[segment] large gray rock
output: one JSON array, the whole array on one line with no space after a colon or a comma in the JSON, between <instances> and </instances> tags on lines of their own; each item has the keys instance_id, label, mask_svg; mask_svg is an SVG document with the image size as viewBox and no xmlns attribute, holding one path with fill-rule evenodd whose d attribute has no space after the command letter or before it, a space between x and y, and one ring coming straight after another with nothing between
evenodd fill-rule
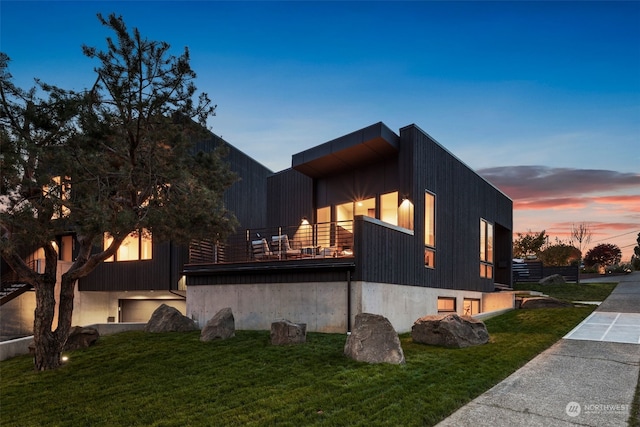
<instances>
[{"instance_id":1,"label":"large gray rock","mask_svg":"<svg viewBox=\"0 0 640 427\"><path fill-rule=\"evenodd\" d=\"M569 302L560 300L550 297L532 297L523 299L522 303L520 308L525 309L553 308L557 308L570 307L574 305Z\"/></svg>"},{"instance_id":2,"label":"large gray rock","mask_svg":"<svg viewBox=\"0 0 640 427\"><path fill-rule=\"evenodd\" d=\"M405 364L405 359L398 335L388 319L380 315L366 313L356 314L354 327L346 341L344 349L344 354L348 357L355 360L370 363L378 363Z\"/></svg>"},{"instance_id":3,"label":"large gray rock","mask_svg":"<svg viewBox=\"0 0 640 427\"><path fill-rule=\"evenodd\" d=\"M210 319L202 330L200 338L201 341L209 341L217 339L227 339L235 336L235 322L231 307L227 307L222 309L215 314L213 318Z\"/></svg>"},{"instance_id":4,"label":"large gray rock","mask_svg":"<svg viewBox=\"0 0 640 427\"><path fill-rule=\"evenodd\" d=\"M559 274L554 274L540 279L538 283L541 285L562 285L566 284L566 282L563 276Z\"/></svg>"},{"instance_id":5,"label":"large gray rock","mask_svg":"<svg viewBox=\"0 0 640 427\"><path fill-rule=\"evenodd\" d=\"M306 341L306 323L294 323L284 319L272 323L271 325L270 334L271 344L276 345L281 345L305 343Z\"/></svg>"},{"instance_id":6,"label":"large gray rock","mask_svg":"<svg viewBox=\"0 0 640 427\"><path fill-rule=\"evenodd\" d=\"M461 317L456 314L444 314L424 316L415 321L412 327L412 338L414 342L451 348L460 348L484 344L488 342L489 335L485 325L483 322L467 316Z\"/></svg>"},{"instance_id":7,"label":"large gray rock","mask_svg":"<svg viewBox=\"0 0 640 427\"><path fill-rule=\"evenodd\" d=\"M99 336L97 329L89 327L76 326L71 328L69 336L63 347L63 351L71 351L79 349L86 348L94 344L98 340Z\"/></svg>"},{"instance_id":8,"label":"large gray rock","mask_svg":"<svg viewBox=\"0 0 640 427\"><path fill-rule=\"evenodd\" d=\"M194 321L191 319L181 314L179 310L162 303L153 313L150 319L145 326L144 331L157 333L162 332L184 332L196 330L198 329Z\"/></svg>"}]
</instances>

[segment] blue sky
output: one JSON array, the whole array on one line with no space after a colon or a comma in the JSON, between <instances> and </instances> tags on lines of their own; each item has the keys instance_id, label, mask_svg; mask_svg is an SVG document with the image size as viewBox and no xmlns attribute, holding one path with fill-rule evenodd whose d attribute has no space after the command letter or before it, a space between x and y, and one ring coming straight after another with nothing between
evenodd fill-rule
<instances>
[{"instance_id":1,"label":"blue sky","mask_svg":"<svg viewBox=\"0 0 640 427\"><path fill-rule=\"evenodd\" d=\"M10 69L18 86L29 87L34 78L74 90L92 85L94 63L82 56L81 44L103 48L109 32L95 19L96 12L121 14L130 28L137 27L145 38L168 41L177 55L188 45L197 79L195 84L218 105L217 116L209 122L214 132L275 171L289 167L293 154L381 120L395 131L411 122L418 125L468 165L480 172L514 199L514 231L546 231L563 239L572 222L590 222L594 232L593 241L619 244L628 260L640 225L640 2L344 2L90 1L1 1L0 49L12 58Z\"/></svg>"}]
</instances>

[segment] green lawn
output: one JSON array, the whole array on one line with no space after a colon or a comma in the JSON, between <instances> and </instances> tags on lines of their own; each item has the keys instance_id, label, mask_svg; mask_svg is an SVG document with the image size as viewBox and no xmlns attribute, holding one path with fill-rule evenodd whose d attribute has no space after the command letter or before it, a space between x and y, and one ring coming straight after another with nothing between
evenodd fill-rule
<instances>
[{"instance_id":1,"label":"green lawn","mask_svg":"<svg viewBox=\"0 0 640 427\"><path fill-rule=\"evenodd\" d=\"M337 426L350 425L383 425L426 426L433 425L510 374L567 333L591 312L591 307L557 309L516 310L485 321L492 337L487 345L463 349L446 349L413 343L409 334L400 335L407 365L371 365L350 360L342 355L345 335L309 333L305 345L279 347L269 345L269 331L239 331L234 339L204 343L199 341L199 332L156 334L130 332L103 337L91 348L71 353L69 362L58 371L33 372L30 356L18 357L0 363L1 426L182 426L281 425L286 426L319 425Z\"/></svg>"},{"instance_id":2,"label":"green lawn","mask_svg":"<svg viewBox=\"0 0 640 427\"><path fill-rule=\"evenodd\" d=\"M536 283L517 283L513 285L513 289L519 291L531 290L538 291L555 298L570 301L603 301L612 291L616 287L617 283L595 283L581 284L569 283L562 285L540 285Z\"/></svg>"}]
</instances>

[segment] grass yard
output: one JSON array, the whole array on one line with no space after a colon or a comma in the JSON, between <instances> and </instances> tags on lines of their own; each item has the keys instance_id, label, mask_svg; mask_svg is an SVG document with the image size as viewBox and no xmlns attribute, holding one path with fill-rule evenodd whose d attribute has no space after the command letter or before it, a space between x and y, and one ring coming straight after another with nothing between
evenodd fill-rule
<instances>
[{"instance_id":1,"label":"grass yard","mask_svg":"<svg viewBox=\"0 0 640 427\"><path fill-rule=\"evenodd\" d=\"M0 362L1 426L188 426L279 425L374 426L379 425L428 426L435 424L506 377L567 333L593 310L589 306L557 309L516 310L485 321L492 337L487 345L463 349L446 349L413 343L409 334L400 335L407 365L371 365L350 360L342 355L345 335L309 333L306 344L294 346L270 346L268 331L238 331L234 339L204 343L199 341L199 332L155 334L132 332L102 337L93 347L71 353L69 363L56 371L34 372L30 357L24 356Z\"/></svg>"},{"instance_id":2,"label":"grass yard","mask_svg":"<svg viewBox=\"0 0 640 427\"><path fill-rule=\"evenodd\" d=\"M536 283L517 283L513 285L513 289L517 291L523 291L527 290L538 291L555 298L570 301L603 301L612 291L616 287L617 283L591 283L581 284L569 283L562 285L540 285Z\"/></svg>"}]
</instances>

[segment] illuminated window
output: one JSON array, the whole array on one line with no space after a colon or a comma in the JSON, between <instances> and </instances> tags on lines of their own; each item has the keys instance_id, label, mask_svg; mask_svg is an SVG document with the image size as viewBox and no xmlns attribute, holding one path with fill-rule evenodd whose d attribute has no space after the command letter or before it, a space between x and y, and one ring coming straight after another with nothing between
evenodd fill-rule
<instances>
[{"instance_id":1,"label":"illuminated window","mask_svg":"<svg viewBox=\"0 0 640 427\"><path fill-rule=\"evenodd\" d=\"M326 223L331 222L331 210L330 206L329 206L317 209L316 216L316 223Z\"/></svg>"},{"instance_id":2,"label":"illuminated window","mask_svg":"<svg viewBox=\"0 0 640 427\"><path fill-rule=\"evenodd\" d=\"M441 313L456 312L456 298L452 297L438 297L437 301L437 305L438 313Z\"/></svg>"},{"instance_id":3,"label":"illuminated window","mask_svg":"<svg viewBox=\"0 0 640 427\"><path fill-rule=\"evenodd\" d=\"M494 241L493 224L481 218L480 223L480 276L486 278L493 278L493 251Z\"/></svg>"},{"instance_id":4,"label":"illuminated window","mask_svg":"<svg viewBox=\"0 0 640 427\"><path fill-rule=\"evenodd\" d=\"M380 218L382 221L398 226L398 191L390 193L380 195Z\"/></svg>"},{"instance_id":5,"label":"illuminated window","mask_svg":"<svg viewBox=\"0 0 640 427\"><path fill-rule=\"evenodd\" d=\"M43 195L50 198L54 201L54 211L51 219L56 219L66 217L71 213L67 206L64 206L64 202L70 200L71 196L70 183L70 178L66 177L64 182L60 176L52 177L53 184L50 186L47 185L42 188Z\"/></svg>"},{"instance_id":6,"label":"illuminated window","mask_svg":"<svg viewBox=\"0 0 640 427\"><path fill-rule=\"evenodd\" d=\"M141 233L137 232L130 233L120 246L114 258L113 256L105 260L105 262L122 261L147 260L152 259L152 239L151 234L145 231ZM110 245L113 239L110 235L105 234L104 239L103 248L107 249Z\"/></svg>"},{"instance_id":7,"label":"illuminated window","mask_svg":"<svg viewBox=\"0 0 640 427\"><path fill-rule=\"evenodd\" d=\"M350 232L353 232L354 206L354 202L348 202L340 205L336 205L336 217L337 225L341 227L341 228Z\"/></svg>"},{"instance_id":8,"label":"illuminated window","mask_svg":"<svg viewBox=\"0 0 640 427\"><path fill-rule=\"evenodd\" d=\"M318 208L316 212L316 235L317 245L323 247L331 247L331 206L326 206L328 207Z\"/></svg>"},{"instance_id":9,"label":"illuminated window","mask_svg":"<svg viewBox=\"0 0 640 427\"><path fill-rule=\"evenodd\" d=\"M480 313L480 299L469 299L465 298L463 302L463 315L466 316L472 316L476 314Z\"/></svg>"},{"instance_id":10,"label":"illuminated window","mask_svg":"<svg viewBox=\"0 0 640 427\"><path fill-rule=\"evenodd\" d=\"M435 195L425 191L425 243L424 256L425 266L431 268L435 268Z\"/></svg>"},{"instance_id":11,"label":"illuminated window","mask_svg":"<svg viewBox=\"0 0 640 427\"><path fill-rule=\"evenodd\" d=\"M368 199L362 200L355 202L355 216L361 215L370 217L375 218L376 216L375 210L376 204L375 198Z\"/></svg>"}]
</instances>

